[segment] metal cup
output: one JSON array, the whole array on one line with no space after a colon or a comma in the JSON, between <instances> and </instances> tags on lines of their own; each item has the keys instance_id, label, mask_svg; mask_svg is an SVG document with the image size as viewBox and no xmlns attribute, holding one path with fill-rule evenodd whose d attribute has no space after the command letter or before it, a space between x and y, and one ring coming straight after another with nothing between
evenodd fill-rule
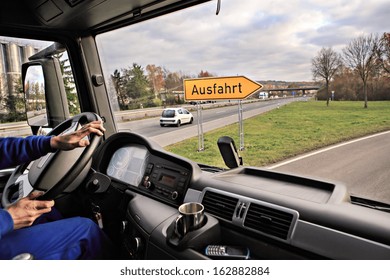
<instances>
[{"instance_id":1,"label":"metal cup","mask_svg":"<svg viewBox=\"0 0 390 280\"><path fill-rule=\"evenodd\" d=\"M177 236L182 237L186 235L189 231L194 230L199 228L203 225L204 217L204 206L200 203L194 202L190 202L181 205L178 209L180 214L176 219L174 226L174 230Z\"/></svg>"}]
</instances>

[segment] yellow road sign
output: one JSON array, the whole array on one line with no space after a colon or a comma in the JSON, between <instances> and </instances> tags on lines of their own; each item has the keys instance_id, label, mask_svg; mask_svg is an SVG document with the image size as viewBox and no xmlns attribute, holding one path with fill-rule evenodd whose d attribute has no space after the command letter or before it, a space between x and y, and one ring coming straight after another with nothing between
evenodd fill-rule
<instances>
[{"instance_id":1,"label":"yellow road sign","mask_svg":"<svg viewBox=\"0 0 390 280\"><path fill-rule=\"evenodd\" d=\"M184 80L184 90L186 102L187 101L220 100L239 100L244 99L259 90L264 86L243 76L233 76L231 77L216 77L193 79L188 79Z\"/></svg>"}]
</instances>

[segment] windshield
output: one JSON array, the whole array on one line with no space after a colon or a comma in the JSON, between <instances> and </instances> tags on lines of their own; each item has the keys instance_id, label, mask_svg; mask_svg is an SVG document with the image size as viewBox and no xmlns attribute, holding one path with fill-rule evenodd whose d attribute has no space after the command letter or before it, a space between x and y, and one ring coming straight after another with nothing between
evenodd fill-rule
<instances>
[{"instance_id":1,"label":"windshield","mask_svg":"<svg viewBox=\"0 0 390 280\"><path fill-rule=\"evenodd\" d=\"M217 146L218 137L230 136L235 142L244 165L260 167L343 183L351 195L390 203L390 156L390 110L389 49L388 20L389 8L388 1L375 0L362 7L361 1L350 1L345 6L339 1L324 2L316 1L242 1L224 0L217 16L215 1L118 30L98 35L97 40L107 87L109 91L119 130L132 130L155 140L167 149L202 164L226 168ZM184 85L188 79L211 79L217 77L244 77L260 85L257 90L242 98L217 100L216 95L235 88L227 84L212 83L206 87L192 88L192 93L201 96L196 101L188 100ZM182 120L180 127L160 126L159 117L167 106L185 108L193 113L194 120ZM370 67L363 73L360 66L368 63ZM241 90L242 82L237 82L236 89ZM177 134L184 129L185 139ZM364 62L365 57L379 58ZM361 51L366 52L363 57L358 56Z\"/></svg>"}]
</instances>

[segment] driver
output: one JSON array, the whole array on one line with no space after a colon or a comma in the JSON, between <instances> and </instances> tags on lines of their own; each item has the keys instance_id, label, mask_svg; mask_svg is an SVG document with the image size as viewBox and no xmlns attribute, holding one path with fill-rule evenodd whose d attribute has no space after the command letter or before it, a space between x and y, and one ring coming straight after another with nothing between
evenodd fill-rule
<instances>
[{"instance_id":1,"label":"driver","mask_svg":"<svg viewBox=\"0 0 390 280\"><path fill-rule=\"evenodd\" d=\"M91 219L80 217L75 217L63 219L59 219L55 210L53 200L47 201L35 200L42 192L33 192L26 197L21 199L6 209L0 209L0 259L10 259L22 253L31 253L35 259L104 259L109 257L110 243L103 231ZM105 130L101 121L94 121L85 125L80 129L67 135L53 136L30 136L25 138L9 137L0 139L0 169L5 168L34 160L56 150L68 150L89 145L88 136L92 133L102 136ZM47 221L54 219L50 222L40 222L45 217Z\"/></svg>"}]
</instances>

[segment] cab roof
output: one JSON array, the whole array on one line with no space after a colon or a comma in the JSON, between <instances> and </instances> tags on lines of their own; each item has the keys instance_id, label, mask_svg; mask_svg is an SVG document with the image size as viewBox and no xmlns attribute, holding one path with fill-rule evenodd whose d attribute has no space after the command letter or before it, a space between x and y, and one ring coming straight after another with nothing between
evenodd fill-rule
<instances>
[{"instance_id":1,"label":"cab roof","mask_svg":"<svg viewBox=\"0 0 390 280\"><path fill-rule=\"evenodd\" d=\"M1 35L9 36L13 36L17 33L46 33L50 34L57 33L66 33L82 35L85 34L95 34L112 29L182 9L187 7L206 2L211 0L6 0L1 2L0 17L0 29Z\"/></svg>"}]
</instances>

